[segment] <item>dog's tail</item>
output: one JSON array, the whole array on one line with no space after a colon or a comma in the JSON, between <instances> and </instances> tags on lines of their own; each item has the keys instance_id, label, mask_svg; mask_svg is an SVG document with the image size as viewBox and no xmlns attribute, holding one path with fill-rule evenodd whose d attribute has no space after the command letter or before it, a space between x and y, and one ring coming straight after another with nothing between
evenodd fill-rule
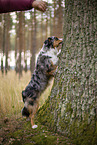
<instances>
[{"instance_id":1,"label":"dog's tail","mask_svg":"<svg viewBox=\"0 0 97 145\"><path fill-rule=\"evenodd\" d=\"M22 117L23 116L29 117L30 114L27 108L25 107L24 107L21 112L22 113Z\"/></svg>"}]
</instances>

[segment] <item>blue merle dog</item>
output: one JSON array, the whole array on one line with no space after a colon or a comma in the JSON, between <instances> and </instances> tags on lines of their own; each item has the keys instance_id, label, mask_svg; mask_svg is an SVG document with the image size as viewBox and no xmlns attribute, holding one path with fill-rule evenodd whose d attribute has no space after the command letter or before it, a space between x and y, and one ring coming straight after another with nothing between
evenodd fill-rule
<instances>
[{"instance_id":1,"label":"blue merle dog","mask_svg":"<svg viewBox=\"0 0 97 145\"><path fill-rule=\"evenodd\" d=\"M49 80L53 77L55 72L57 68L58 62L58 55L60 51L62 44L62 39L60 39L54 36L53 36L51 37L50 37L46 40L45 41L41 50L38 56L37 61L34 72L32 75L31 81L29 83L25 89L25 90L22 91L22 96L24 104L24 108L22 110L22 115L31 118L31 122L32 128L37 128L37 125L34 125L34 117L38 108L38 106L39 98L41 94L47 87L49 83Z\"/></svg>"}]
</instances>

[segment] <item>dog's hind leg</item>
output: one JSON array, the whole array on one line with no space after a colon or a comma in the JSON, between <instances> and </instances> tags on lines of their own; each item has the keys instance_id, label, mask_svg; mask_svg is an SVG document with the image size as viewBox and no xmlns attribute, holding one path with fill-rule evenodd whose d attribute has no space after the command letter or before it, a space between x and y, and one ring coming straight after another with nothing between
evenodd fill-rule
<instances>
[{"instance_id":1,"label":"dog's hind leg","mask_svg":"<svg viewBox=\"0 0 97 145\"><path fill-rule=\"evenodd\" d=\"M34 114L30 114L31 122L31 126L34 126Z\"/></svg>"},{"instance_id":2,"label":"dog's hind leg","mask_svg":"<svg viewBox=\"0 0 97 145\"><path fill-rule=\"evenodd\" d=\"M35 125L34 120L35 115L38 109L39 104L38 101L34 104L33 108L33 112L30 116L31 120L31 125L33 129L37 128L39 126Z\"/></svg>"}]
</instances>

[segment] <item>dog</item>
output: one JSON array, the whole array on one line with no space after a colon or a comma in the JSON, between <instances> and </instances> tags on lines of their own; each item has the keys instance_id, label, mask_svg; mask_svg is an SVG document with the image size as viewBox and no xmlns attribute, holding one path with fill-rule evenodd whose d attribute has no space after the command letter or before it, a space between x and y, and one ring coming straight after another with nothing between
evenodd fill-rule
<instances>
[{"instance_id":1,"label":"dog","mask_svg":"<svg viewBox=\"0 0 97 145\"><path fill-rule=\"evenodd\" d=\"M63 42L62 39L60 39L54 36L50 37L49 36L47 40L45 40L45 41L42 48L39 53L37 60L37 61L34 72L32 75L31 81L29 83L25 89L25 90L22 91L22 97L24 104L24 108L22 110L22 115L31 118L31 122L32 128L37 128L37 125L34 124L34 117L38 109L39 103L39 98L43 92L47 87L51 78L55 76L54 75L56 71L58 64L58 59L59 61L58 54L60 53L61 47Z\"/></svg>"}]
</instances>

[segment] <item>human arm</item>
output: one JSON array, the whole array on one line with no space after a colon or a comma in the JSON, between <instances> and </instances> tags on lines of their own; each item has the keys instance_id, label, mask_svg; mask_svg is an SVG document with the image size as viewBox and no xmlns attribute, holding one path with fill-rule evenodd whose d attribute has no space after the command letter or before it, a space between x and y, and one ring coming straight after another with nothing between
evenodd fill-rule
<instances>
[{"instance_id":1,"label":"human arm","mask_svg":"<svg viewBox=\"0 0 97 145\"><path fill-rule=\"evenodd\" d=\"M4 13L16 11L22 11L29 10L33 8L34 8L43 12L46 10L46 3L41 1L29 0L0 0L0 13Z\"/></svg>"}]
</instances>

